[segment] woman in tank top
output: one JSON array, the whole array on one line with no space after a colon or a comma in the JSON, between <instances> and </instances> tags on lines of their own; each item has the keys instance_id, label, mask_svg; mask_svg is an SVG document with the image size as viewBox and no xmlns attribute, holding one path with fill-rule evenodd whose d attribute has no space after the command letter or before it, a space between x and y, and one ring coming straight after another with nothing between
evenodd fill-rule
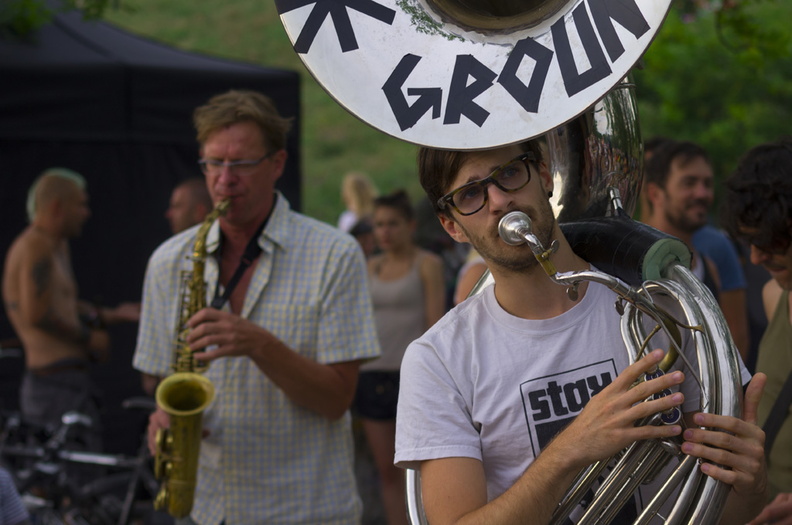
<instances>
[{"instance_id":1,"label":"woman in tank top","mask_svg":"<svg viewBox=\"0 0 792 525\"><path fill-rule=\"evenodd\" d=\"M413 241L416 224L409 198L403 190L375 199L373 218L374 234L380 252L370 258L368 264L369 281L381 353L380 357L361 366L355 402L356 414L360 419L380 479L380 494L389 525L406 523L403 471L393 465L395 432L395 421L401 360L408 345L421 335L445 313L444 277L442 262L437 255L419 248Z\"/></svg>"}]
</instances>

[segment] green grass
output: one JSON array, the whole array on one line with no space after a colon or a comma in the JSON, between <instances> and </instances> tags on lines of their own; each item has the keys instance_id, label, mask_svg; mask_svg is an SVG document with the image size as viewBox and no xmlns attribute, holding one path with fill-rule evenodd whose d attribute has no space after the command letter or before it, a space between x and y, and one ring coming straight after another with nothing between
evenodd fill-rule
<instances>
[{"instance_id":1,"label":"green grass","mask_svg":"<svg viewBox=\"0 0 792 525\"><path fill-rule=\"evenodd\" d=\"M422 196L415 166L415 146L388 136L362 122L339 106L310 75L293 49L278 16L272 0L225 0L211 3L176 0L121 0L122 9L107 11L106 20L136 34L185 50L271 67L299 71L302 79L302 119L303 211L307 214L334 224L343 207L340 197L340 182L346 172L356 170L368 173L382 193L404 187L414 199Z\"/></svg>"}]
</instances>

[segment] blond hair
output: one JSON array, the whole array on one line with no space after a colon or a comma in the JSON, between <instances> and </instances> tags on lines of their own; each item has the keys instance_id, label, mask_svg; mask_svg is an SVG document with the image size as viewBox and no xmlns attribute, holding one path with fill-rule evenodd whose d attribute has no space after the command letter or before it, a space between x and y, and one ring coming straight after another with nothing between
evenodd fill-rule
<instances>
[{"instance_id":1,"label":"blond hair","mask_svg":"<svg viewBox=\"0 0 792 525\"><path fill-rule=\"evenodd\" d=\"M286 147L287 134L291 128L292 119L281 117L271 99L265 95L258 92L246 90L232 90L225 93L214 96L206 104L195 109L193 116L193 120L199 144L203 145L213 133L239 122L252 122L260 128L265 142L264 146L271 152L282 150Z\"/></svg>"},{"instance_id":2,"label":"blond hair","mask_svg":"<svg viewBox=\"0 0 792 525\"><path fill-rule=\"evenodd\" d=\"M66 191L73 185L82 190L86 189L86 182L84 177L78 173L67 168L57 167L53 167L42 172L29 189L26 204L26 210L28 218L31 223L34 221L36 214L41 205L55 198L61 198Z\"/></svg>"},{"instance_id":3,"label":"blond hair","mask_svg":"<svg viewBox=\"0 0 792 525\"><path fill-rule=\"evenodd\" d=\"M367 175L361 172L348 172L342 180L341 191L342 198L347 208L351 211L359 218L373 214L374 205L374 201L378 194L376 188Z\"/></svg>"}]
</instances>

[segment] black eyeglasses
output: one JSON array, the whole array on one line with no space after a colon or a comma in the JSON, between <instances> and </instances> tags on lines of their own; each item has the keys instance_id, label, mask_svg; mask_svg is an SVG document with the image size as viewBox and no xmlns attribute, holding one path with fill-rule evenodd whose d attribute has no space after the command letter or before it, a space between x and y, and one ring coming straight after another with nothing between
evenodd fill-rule
<instances>
[{"instance_id":1,"label":"black eyeglasses","mask_svg":"<svg viewBox=\"0 0 792 525\"><path fill-rule=\"evenodd\" d=\"M223 168L228 167L234 174L244 174L252 168L256 166L271 156L273 153L269 153L255 160L243 160L229 161L227 162L214 159L200 159L198 163L201 169L205 174L222 172Z\"/></svg>"},{"instance_id":2,"label":"black eyeglasses","mask_svg":"<svg viewBox=\"0 0 792 525\"><path fill-rule=\"evenodd\" d=\"M485 178L467 183L452 191L440 198L437 203L438 207L444 211L449 205L461 215L465 216L474 214L484 207L488 200L487 186L492 183L501 190L510 193L518 190L527 185L531 178L529 162L536 163L536 158L533 152L526 152L494 170Z\"/></svg>"}]
</instances>

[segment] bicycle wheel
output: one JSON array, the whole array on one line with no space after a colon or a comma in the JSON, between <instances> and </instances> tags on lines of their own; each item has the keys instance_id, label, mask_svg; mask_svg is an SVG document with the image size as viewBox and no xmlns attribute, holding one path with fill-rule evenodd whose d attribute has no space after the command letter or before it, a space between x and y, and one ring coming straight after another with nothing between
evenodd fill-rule
<instances>
[{"instance_id":1,"label":"bicycle wheel","mask_svg":"<svg viewBox=\"0 0 792 525\"><path fill-rule=\"evenodd\" d=\"M53 509L47 508L29 509L31 525L65 525L58 512Z\"/></svg>"}]
</instances>

